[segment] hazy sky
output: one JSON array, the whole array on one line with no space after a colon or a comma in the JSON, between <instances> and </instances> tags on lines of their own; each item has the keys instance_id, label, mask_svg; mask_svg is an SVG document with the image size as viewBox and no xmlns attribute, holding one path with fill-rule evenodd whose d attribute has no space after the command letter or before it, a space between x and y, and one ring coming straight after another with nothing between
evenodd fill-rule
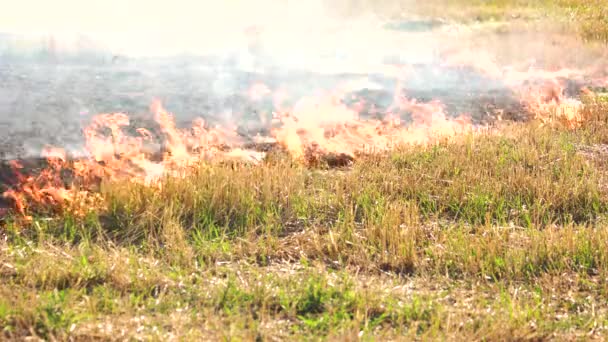
<instances>
[{"instance_id":1,"label":"hazy sky","mask_svg":"<svg viewBox=\"0 0 608 342\"><path fill-rule=\"evenodd\" d=\"M280 27L285 30L319 21L324 15L322 0L127 0L0 0L0 32L35 33L54 34L58 36L76 33L86 33L119 50L134 50L155 45L160 49L171 49L185 46L200 48L215 47L229 44L243 38L243 28L250 25L258 24Z\"/></svg>"},{"instance_id":2,"label":"hazy sky","mask_svg":"<svg viewBox=\"0 0 608 342\"><path fill-rule=\"evenodd\" d=\"M320 1L301 0L297 1L246 0L82 0L0 0L0 30L9 31L74 31L180 31L204 28L227 27L249 22L264 22L307 17L313 19L320 9Z\"/></svg>"}]
</instances>

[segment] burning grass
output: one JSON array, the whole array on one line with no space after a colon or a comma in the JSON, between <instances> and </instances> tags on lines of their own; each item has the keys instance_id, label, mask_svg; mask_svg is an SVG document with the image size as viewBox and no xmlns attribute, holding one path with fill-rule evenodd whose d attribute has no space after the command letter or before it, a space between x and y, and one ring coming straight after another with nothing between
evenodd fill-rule
<instances>
[{"instance_id":1,"label":"burning grass","mask_svg":"<svg viewBox=\"0 0 608 342\"><path fill-rule=\"evenodd\" d=\"M426 146L404 146L395 150L360 156L350 168L339 170L311 168L278 151L259 165L237 162L220 164L201 161L186 176L165 178L160 188L126 180L104 181L100 186L104 210L90 210L80 216L64 210L51 215L35 215L30 222L8 219L3 224L1 279L0 321L5 337L40 336L50 338L245 338L317 338L396 337L457 339L604 337L608 271L606 165L602 158L590 158L588 146L606 144L606 106L602 101L588 103L585 123L573 129L555 122L549 125L537 123L505 124L490 131Z\"/></svg>"},{"instance_id":2,"label":"burning grass","mask_svg":"<svg viewBox=\"0 0 608 342\"><path fill-rule=\"evenodd\" d=\"M267 154L285 152L290 160L312 168L321 166L338 167L350 166L356 159L363 160L389 154L403 146L433 146L440 149L442 140L470 139L467 133L482 139L484 127L473 122L470 115L464 113L455 118L447 113L444 105L438 101L421 102L405 97L398 81L392 104L388 108L380 109L344 89L320 96L300 99L289 109L280 93L265 92L261 95L251 91L257 101L260 96L268 96L274 100L273 121L265 130L269 136L242 136L235 127L211 127L202 119L194 120L190 128L178 128L172 114L155 101L152 108L155 130L133 126L128 115L123 113L102 114L95 116L83 132L85 143L85 155L75 159L64 149L50 146L44 147L41 157L46 160L46 166L30 175L19 160L8 162L14 178L3 192L4 199L11 202L16 212L26 220L31 220L31 214L42 211L68 209L82 217L87 209L101 206L98 194L101 182L125 181L150 187L155 191L178 179L188 178L197 172L200 162L239 164L239 160L253 165L268 161ZM526 118L540 121L544 124L560 124L574 130L588 120L584 101L595 101L600 98L587 87L577 86L579 99L568 92L566 86L570 82L585 82L586 70L561 69L556 71L536 70L521 71L500 69L493 60L474 57L464 49L462 53L447 52L446 65L458 68L475 68L492 77L503 80L520 98L520 108L526 111ZM588 82L604 84L604 75ZM489 120L501 122L500 113ZM469 150L465 153L470 156L475 153ZM2 214L8 213L4 207Z\"/></svg>"}]
</instances>

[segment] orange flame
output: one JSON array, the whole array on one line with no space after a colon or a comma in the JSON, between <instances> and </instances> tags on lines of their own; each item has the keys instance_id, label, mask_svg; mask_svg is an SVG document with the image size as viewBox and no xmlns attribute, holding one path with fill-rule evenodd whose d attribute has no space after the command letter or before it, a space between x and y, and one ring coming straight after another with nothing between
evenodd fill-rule
<instances>
[{"instance_id":1,"label":"orange flame","mask_svg":"<svg viewBox=\"0 0 608 342\"><path fill-rule=\"evenodd\" d=\"M137 128L129 135L131 123L128 115L121 113L102 114L93 118L91 124L83 130L88 157L72 161L63 149L46 147L42 153L49 165L35 176L23 174L23 165L15 161L11 163L17 185L5 192L2 196L12 200L15 212L27 219L36 208L67 209L80 215L93 208L99 208L103 201L94 191L101 181L127 180L145 185L158 186L163 176L182 177L189 168L203 160L210 161L227 159L236 159L259 163L266 154L245 148L247 142L238 135L235 127L211 127L202 119L195 120L189 129L178 128L173 115L165 110L159 102L154 102L151 109L159 130L154 132L144 128ZM307 97L300 100L290 109L285 108L287 95L284 90L272 91L265 85L258 83L249 89L250 98L257 101L269 96L275 106L275 126L270 129L270 136L296 159L308 162L323 154L336 154L354 158L360 153L384 151L403 144L428 144L445 137L452 137L473 128L468 115L450 118L439 101L421 102L404 97L398 84L392 106L373 119L362 118L360 112L367 106L363 99L348 98L356 103L348 107L342 100L350 91L343 89L317 97ZM526 73L499 69L488 58L477 66L494 77L500 77L510 86L522 94L521 100L529 111L544 122L552 120L557 116L574 128L580 121L580 102L566 97L564 84L557 81L558 76L573 74L573 70L545 71L533 72L534 77L547 80L543 87L522 88ZM74 175L72 184L66 184L61 173L67 170ZM464 63L472 56L463 55L452 58L451 63ZM399 113L410 113L412 123L406 124ZM258 137L265 141L271 137ZM372 110L379 110L371 104Z\"/></svg>"},{"instance_id":2,"label":"orange flame","mask_svg":"<svg viewBox=\"0 0 608 342\"><path fill-rule=\"evenodd\" d=\"M597 76L592 79L588 79L587 75L606 74L606 71L597 70L597 66L579 69L562 67L551 70L529 67L525 68L507 67L500 67L494 59L487 53L465 49L456 49L452 51L447 49L444 66L466 66L471 67L504 84L520 96L520 100L526 110L536 119L545 124L551 122L560 122L570 129L579 126L584 119L581 114L583 105L581 101L566 94L565 80L576 81L592 86L605 87L608 83L608 76ZM581 95L584 93L588 94L593 93L586 88L581 88Z\"/></svg>"},{"instance_id":3,"label":"orange flame","mask_svg":"<svg viewBox=\"0 0 608 342\"><path fill-rule=\"evenodd\" d=\"M440 102L421 103L397 96L395 105L396 109L412 112L413 125L405 126L397 115L388 112L383 119L365 120L361 119L357 111L348 107L339 100L337 96L330 95L319 98L305 98L299 101L291 111L275 113L282 126L272 130L273 136L297 159L305 158L308 152L342 154L354 157L359 153L369 151L380 151L389 149L401 144L423 144L442 137L452 136L470 127L470 121L464 116L454 119L448 118L443 107ZM361 107L361 99L356 107Z\"/></svg>"},{"instance_id":4,"label":"orange flame","mask_svg":"<svg viewBox=\"0 0 608 342\"><path fill-rule=\"evenodd\" d=\"M559 82L553 80L545 83L544 87L537 89L532 89L523 99L524 106L535 116L535 119L539 120L544 124L554 121L558 121L564 123L567 128L574 128L581 124L583 119L581 115L582 102L572 98L568 98L565 94L564 86Z\"/></svg>"},{"instance_id":5,"label":"orange flame","mask_svg":"<svg viewBox=\"0 0 608 342\"><path fill-rule=\"evenodd\" d=\"M130 125L129 117L124 113L102 114L94 117L90 125L84 129L85 145L89 157L71 162L63 149L48 147L43 150L41 156L46 159L48 166L36 176L27 176L22 173L23 165L16 161L10 163L16 179L16 186L3 193L3 197L13 200L15 211L23 217L28 219L28 207L66 209L79 199L95 197L88 191L102 180L112 180L127 179L134 182L150 185L159 185L158 181L165 175L179 176L182 169L190 167L201 160L221 157L245 159L256 162L263 157L260 152L238 149L227 152L224 146L237 145L241 143L235 132L228 129L208 129L202 120L195 121L190 130L181 130L176 127L173 117L156 101L152 107L156 121L164 138L164 144L160 161L154 161L154 153L160 153L145 146L145 142L153 140L153 134L148 130L141 128L135 130L140 136L133 136L125 133L125 129ZM62 178L62 170L70 170L81 184L65 184ZM85 214L84 207L74 208L74 212ZM87 206L91 206L90 201L85 201Z\"/></svg>"}]
</instances>

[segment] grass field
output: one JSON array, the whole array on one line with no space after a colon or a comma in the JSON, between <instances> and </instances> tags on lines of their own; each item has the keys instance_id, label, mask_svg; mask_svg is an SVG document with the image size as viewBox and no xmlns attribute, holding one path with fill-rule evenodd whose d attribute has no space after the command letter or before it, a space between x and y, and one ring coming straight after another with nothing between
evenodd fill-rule
<instances>
[{"instance_id":1,"label":"grass field","mask_svg":"<svg viewBox=\"0 0 608 342\"><path fill-rule=\"evenodd\" d=\"M556 27L568 31L576 31L579 35L587 40L608 42L608 7L603 0L449 0L432 0L422 1L404 0L400 1L388 0L342 0L334 2L336 12L352 15L358 15L368 12L370 8L382 16L392 18L406 16L413 14L422 14L453 21L468 23L477 22L506 22L520 21L527 25L538 24L545 26Z\"/></svg>"},{"instance_id":2,"label":"grass field","mask_svg":"<svg viewBox=\"0 0 608 342\"><path fill-rule=\"evenodd\" d=\"M133 184L105 184L102 196L110 209L77 217L69 211L53 215L40 215L30 224L8 221L2 229L0 265L0 322L5 337L39 336L44 338L75 339L135 337L163 340L170 337L239 339L414 338L468 339L606 337L608 324L608 223L605 219L608 206L606 153L608 106L599 100L588 104L588 119L582 127L572 130L555 125L508 124L486 133L466 136L429 147L408 146L389 153L362 157L351 170L308 169L278 154L259 167L243 165L202 165L185 179L167 179L161 191Z\"/></svg>"},{"instance_id":3,"label":"grass field","mask_svg":"<svg viewBox=\"0 0 608 342\"><path fill-rule=\"evenodd\" d=\"M183 179L165 179L161 190L127 182L103 184L100 200L107 211L77 206L58 212L37 210L31 223L14 217L0 223L0 336L7 339L84 340L142 339L147 340L380 340L393 339L488 340L607 339L608 327L608 101L597 98L586 100L583 125L572 129L558 123L502 123L486 132L464 135L429 146L403 146L390 152L362 156L349 168L307 167L276 151L261 165L203 163ZM482 1L468 10L497 13L529 7L532 2ZM598 24L584 33L601 40L606 28ZM573 1L557 1L573 11L585 10Z\"/></svg>"}]
</instances>

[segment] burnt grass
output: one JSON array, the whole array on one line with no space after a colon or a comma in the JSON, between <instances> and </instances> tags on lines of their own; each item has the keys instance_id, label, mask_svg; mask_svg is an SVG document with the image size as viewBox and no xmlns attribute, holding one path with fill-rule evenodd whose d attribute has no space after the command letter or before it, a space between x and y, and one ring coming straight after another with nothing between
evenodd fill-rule
<instances>
[{"instance_id":1,"label":"burnt grass","mask_svg":"<svg viewBox=\"0 0 608 342\"><path fill-rule=\"evenodd\" d=\"M394 97L395 81L383 75L355 74L322 75L313 72L293 70L288 72L268 66L257 72L240 69L226 58L215 60L192 57L179 59L166 58L158 60L136 59L79 64L74 62L45 60L30 62L8 60L0 66L0 99L0 125L5 133L0 141L0 154L6 158L37 156L44 144L67 147L78 151L82 149L82 131L94 114L124 112L132 117L132 128L155 128L149 108L153 100L160 100L167 109L175 115L178 126L187 127L194 118L202 117L211 125L238 124L240 133L246 136L268 133L268 125L260 123L260 115L270 122L273 108L271 96L255 102L247 96L248 88L255 83L263 83L273 90L284 88L289 95L287 106L306 96L312 96L321 90L332 90L341 83L366 79L376 84L379 88L370 89L363 85L346 96L344 101L348 104L352 95L381 112L389 107ZM514 118L523 112L518 100L500 81L488 79L474 70L463 68L449 68L422 64L414 66L417 76L404 85L403 95L423 101L439 100L445 105L447 113L456 116L468 112L475 123L491 122L497 110L505 110L508 118ZM402 116L407 123L411 114L404 112ZM364 110L361 117L372 117Z\"/></svg>"}]
</instances>

